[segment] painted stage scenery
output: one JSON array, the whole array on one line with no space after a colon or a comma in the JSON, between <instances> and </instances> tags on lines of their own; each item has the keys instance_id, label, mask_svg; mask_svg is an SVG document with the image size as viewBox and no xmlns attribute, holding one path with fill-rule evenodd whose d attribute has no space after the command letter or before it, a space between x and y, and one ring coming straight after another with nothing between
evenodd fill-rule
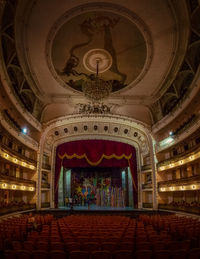
<instances>
[{"instance_id":1,"label":"painted stage scenery","mask_svg":"<svg viewBox=\"0 0 200 259\"><path fill-rule=\"evenodd\" d=\"M69 169L63 168L60 175L59 182L58 197L59 203L59 207L64 207L70 209L77 209L107 209L105 210L114 209L121 209L129 207L133 207L133 194L131 176L129 168L105 167L88 167L84 168L75 168Z\"/></svg>"}]
</instances>

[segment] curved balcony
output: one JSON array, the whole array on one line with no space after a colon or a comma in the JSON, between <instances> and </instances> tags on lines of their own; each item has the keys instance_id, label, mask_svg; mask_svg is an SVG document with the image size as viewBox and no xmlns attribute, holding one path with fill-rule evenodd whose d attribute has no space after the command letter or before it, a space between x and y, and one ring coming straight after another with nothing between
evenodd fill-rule
<instances>
[{"instance_id":1,"label":"curved balcony","mask_svg":"<svg viewBox=\"0 0 200 259\"><path fill-rule=\"evenodd\" d=\"M158 188L161 187L169 186L174 185L178 184L177 185L183 184L182 185L192 184L196 183L195 184L200 182L200 175L196 175L194 176L183 178L170 180L162 181L158 182Z\"/></svg>"}]
</instances>

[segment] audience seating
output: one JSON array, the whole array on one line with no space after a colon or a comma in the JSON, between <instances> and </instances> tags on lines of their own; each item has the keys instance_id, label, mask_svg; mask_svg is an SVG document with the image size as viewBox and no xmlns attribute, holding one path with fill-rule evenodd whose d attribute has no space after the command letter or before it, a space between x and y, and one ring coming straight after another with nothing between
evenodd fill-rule
<instances>
[{"instance_id":1,"label":"audience seating","mask_svg":"<svg viewBox=\"0 0 200 259\"><path fill-rule=\"evenodd\" d=\"M0 222L0 250L3 254L3 259L37 259L56 258L74 259L78 258L89 259L96 259L100 258L107 259L128 259L133 258L144 259L165 258L173 259L177 258L188 259L193 259L200 258L200 250L199 246L200 242L200 220L184 217L180 217L173 215L162 216L158 215L140 215L136 220L126 216L72 215L56 219L49 215L35 215L36 221L39 227L36 231L32 229L30 231L28 220L29 215L22 215L17 217L9 218Z\"/></svg>"}]
</instances>

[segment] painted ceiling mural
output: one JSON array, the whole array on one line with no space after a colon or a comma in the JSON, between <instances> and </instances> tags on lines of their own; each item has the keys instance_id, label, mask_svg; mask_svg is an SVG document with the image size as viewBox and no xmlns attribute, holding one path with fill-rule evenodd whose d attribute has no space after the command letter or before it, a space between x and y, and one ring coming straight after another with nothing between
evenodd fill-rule
<instances>
[{"instance_id":1,"label":"painted ceiling mural","mask_svg":"<svg viewBox=\"0 0 200 259\"><path fill-rule=\"evenodd\" d=\"M65 88L69 86L78 91L82 91L82 85L85 80L92 80L96 74L97 64L97 59L99 63L99 76L104 80L112 82L112 91L114 92L128 85L136 79L141 73L146 61L147 54L147 50L144 38L142 34L134 23L122 16L109 12L94 11L81 14L75 17L63 24L56 34L52 46L52 62L57 75L63 80Z\"/></svg>"}]
</instances>

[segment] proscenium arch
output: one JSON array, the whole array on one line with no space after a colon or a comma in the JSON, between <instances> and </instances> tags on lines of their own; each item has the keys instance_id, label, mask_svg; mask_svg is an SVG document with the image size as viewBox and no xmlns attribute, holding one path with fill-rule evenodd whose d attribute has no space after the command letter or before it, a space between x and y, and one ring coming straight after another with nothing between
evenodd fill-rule
<instances>
[{"instance_id":1,"label":"proscenium arch","mask_svg":"<svg viewBox=\"0 0 200 259\"><path fill-rule=\"evenodd\" d=\"M137 144L137 143L132 144L128 143L122 139L116 138L112 138L104 136L105 137L94 135L92 136L88 136L78 137L78 136L71 138L66 139L62 139L60 140L55 142L53 148L53 154L52 159L53 171L51 174L51 187L52 185L51 194L51 203L52 201L51 207L54 207L55 203L54 205L55 184L55 168L56 154L56 150L59 145L69 142L73 141L84 140L98 140L96 139L103 140L111 140L116 142L128 144L134 147L136 151L136 158L137 168L140 166L141 162L141 159L139 153L139 148ZM137 169L137 173L138 173L138 169ZM139 191L138 192L139 194Z\"/></svg>"},{"instance_id":2,"label":"proscenium arch","mask_svg":"<svg viewBox=\"0 0 200 259\"><path fill-rule=\"evenodd\" d=\"M152 140L149 127L137 121L124 116L112 115L83 115L78 114L71 116L67 116L57 119L51 121L47 124L45 129L42 134L38 154L38 161L39 161L37 170L38 172L38 191L37 208L41 209L41 187L42 165L43 153L49 154L51 167L50 198L50 204L51 208L54 208L54 187L55 167L56 149L58 145L68 142L79 140L99 139L108 140L125 143L133 146L136 150L137 172L139 172L143 163L143 157L146 155L150 156L152 161L153 151ZM103 125L108 125L109 131L105 132ZM86 132L83 128L86 124L88 128ZM138 193L138 203L140 198L140 190ZM115 128L119 128L117 132L114 131ZM128 133L124 130L128 128ZM67 127L67 132L64 131ZM96 125L97 129L93 126Z\"/></svg>"}]
</instances>

